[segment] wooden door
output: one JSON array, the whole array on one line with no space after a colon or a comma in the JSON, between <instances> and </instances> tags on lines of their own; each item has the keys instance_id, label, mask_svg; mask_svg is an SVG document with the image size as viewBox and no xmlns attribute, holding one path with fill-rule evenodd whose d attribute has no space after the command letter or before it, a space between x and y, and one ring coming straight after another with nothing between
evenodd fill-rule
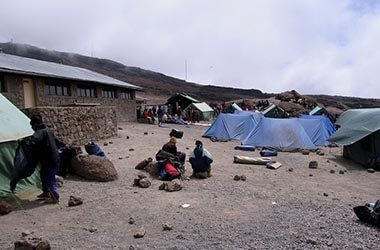
<instances>
[{"instance_id":1,"label":"wooden door","mask_svg":"<svg viewBox=\"0 0 380 250\"><path fill-rule=\"evenodd\" d=\"M28 79L24 78L23 81L24 99L24 108L32 108L36 106L35 95L35 88L32 79Z\"/></svg>"}]
</instances>

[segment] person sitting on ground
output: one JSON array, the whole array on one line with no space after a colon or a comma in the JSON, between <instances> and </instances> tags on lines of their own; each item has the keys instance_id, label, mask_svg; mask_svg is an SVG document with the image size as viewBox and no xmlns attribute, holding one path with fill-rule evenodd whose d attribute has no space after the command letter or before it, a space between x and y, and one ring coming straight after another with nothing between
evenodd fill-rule
<instances>
[{"instance_id":1,"label":"person sitting on ground","mask_svg":"<svg viewBox=\"0 0 380 250\"><path fill-rule=\"evenodd\" d=\"M177 140L175 137L171 137L169 141L170 142L165 143L160 151L164 151L163 152L159 152L160 158L167 158L165 159L174 158L176 159L173 159L179 161L182 165L185 163L186 155L187 154L177 151L177 145L176 147ZM156 155L157 160L163 160L158 158L157 157Z\"/></svg>"},{"instance_id":2,"label":"person sitting on ground","mask_svg":"<svg viewBox=\"0 0 380 250\"><path fill-rule=\"evenodd\" d=\"M143 116L144 118L148 120L148 123L152 124L153 122L151 117L150 117L147 109L144 109Z\"/></svg>"},{"instance_id":3,"label":"person sitting on ground","mask_svg":"<svg viewBox=\"0 0 380 250\"><path fill-rule=\"evenodd\" d=\"M193 175L194 177L204 179L208 177L211 177L211 163L213 162L213 158L211 154L204 148L203 149L203 144L201 141L197 140L195 144L196 146L192 153L190 155L189 160L193 170Z\"/></svg>"},{"instance_id":4,"label":"person sitting on ground","mask_svg":"<svg viewBox=\"0 0 380 250\"><path fill-rule=\"evenodd\" d=\"M30 124L33 130L35 131L30 140L31 146L36 154L38 158L41 165L40 175L42 184L43 193L37 197L41 199L45 199L45 204L55 204L59 202L59 193L58 193L55 175L60 164L60 159L57 148L55 137L51 130L43 123L41 115L33 115L31 118Z\"/></svg>"}]
</instances>

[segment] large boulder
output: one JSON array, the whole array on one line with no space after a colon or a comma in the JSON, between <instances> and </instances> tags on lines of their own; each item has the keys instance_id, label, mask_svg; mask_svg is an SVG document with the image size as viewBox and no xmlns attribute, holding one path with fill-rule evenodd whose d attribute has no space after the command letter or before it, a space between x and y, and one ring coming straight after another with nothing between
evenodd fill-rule
<instances>
[{"instance_id":1,"label":"large boulder","mask_svg":"<svg viewBox=\"0 0 380 250\"><path fill-rule=\"evenodd\" d=\"M118 178L118 174L112 162L108 159L104 157L100 157L95 155L79 155L81 156L74 157L71 162L72 168L76 174L88 180L101 181L99 182L113 181Z\"/></svg>"},{"instance_id":2,"label":"large boulder","mask_svg":"<svg viewBox=\"0 0 380 250\"><path fill-rule=\"evenodd\" d=\"M12 206L6 202L4 201L0 201L0 215L5 215L11 212L12 210Z\"/></svg>"}]
</instances>

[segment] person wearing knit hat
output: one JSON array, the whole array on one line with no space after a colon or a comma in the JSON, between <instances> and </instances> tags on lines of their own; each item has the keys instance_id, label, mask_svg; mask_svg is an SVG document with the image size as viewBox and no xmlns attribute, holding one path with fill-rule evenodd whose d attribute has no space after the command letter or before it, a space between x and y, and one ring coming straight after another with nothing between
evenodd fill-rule
<instances>
[{"instance_id":1,"label":"person wearing knit hat","mask_svg":"<svg viewBox=\"0 0 380 250\"><path fill-rule=\"evenodd\" d=\"M177 139L173 136L171 137L169 142L176 144L177 143Z\"/></svg>"},{"instance_id":2,"label":"person wearing knit hat","mask_svg":"<svg viewBox=\"0 0 380 250\"><path fill-rule=\"evenodd\" d=\"M177 151L177 145L176 147L177 140L173 135L168 142L163 145L162 150L171 154L178 158L181 163L184 164L185 162L186 154L181 152Z\"/></svg>"}]
</instances>

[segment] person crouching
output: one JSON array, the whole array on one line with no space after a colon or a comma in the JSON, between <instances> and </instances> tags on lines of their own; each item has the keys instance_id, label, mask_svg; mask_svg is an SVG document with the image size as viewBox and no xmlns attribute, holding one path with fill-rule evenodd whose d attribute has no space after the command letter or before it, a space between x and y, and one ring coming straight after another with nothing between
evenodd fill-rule
<instances>
[{"instance_id":1,"label":"person crouching","mask_svg":"<svg viewBox=\"0 0 380 250\"><path fill-rule=\"evenodd\" d=\"M212 155L206 150L208 149L203 148L203 144L202 142L197 140L195 144L196 146L192 153L190 154L189 161L192 167L193 171L193 175L194 177L204 179L208 177L211 177L211 164L213 161Z\"/></svg>"}]
</instances>

